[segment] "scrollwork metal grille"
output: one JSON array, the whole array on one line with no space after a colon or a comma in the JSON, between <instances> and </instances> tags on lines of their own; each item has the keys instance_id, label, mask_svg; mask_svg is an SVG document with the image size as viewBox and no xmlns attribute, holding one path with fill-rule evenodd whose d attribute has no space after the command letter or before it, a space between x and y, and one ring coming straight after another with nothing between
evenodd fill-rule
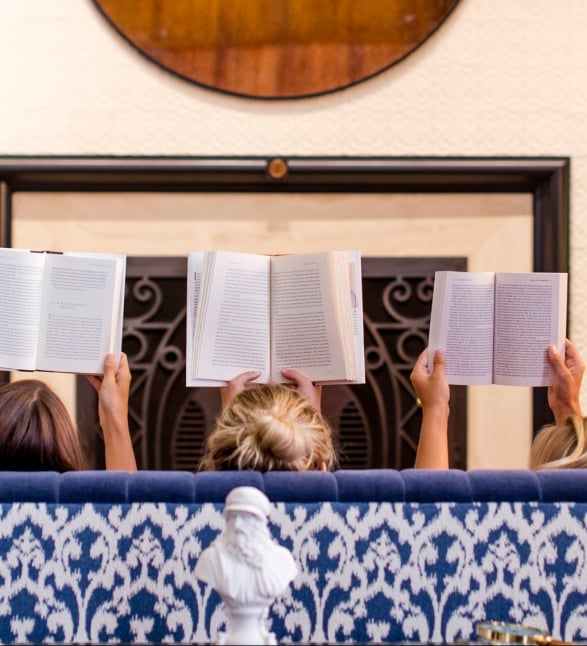
<instances>
[{"instance_id":1,"label":"scrollwork metal grille","mask_svg":"<svg viewBox=\"0 0 587 646\"><path fill-rule=\"evenodd\" d=\"M323 411L338 435L342 468L404 468L413 466L420 425L420 414L409 379L415 360L427 343L434 271L441 269L466 269L466 258L363 258L364 331L367 380L365 384L323 387ZM185 356L186 258L136 258L128 257L123 348L128 355L133 376L129 413L132 437L139 468L195 470L202 453L206 435L212 427L221 402L216 388L185 388ZM95 413L95 395L83 379L78 379L78 422L95 467L101 466L100 434ZM451 395L451 465L465 469L466 427L466 391L456 388Z\"/></svg>"}]
</instances>

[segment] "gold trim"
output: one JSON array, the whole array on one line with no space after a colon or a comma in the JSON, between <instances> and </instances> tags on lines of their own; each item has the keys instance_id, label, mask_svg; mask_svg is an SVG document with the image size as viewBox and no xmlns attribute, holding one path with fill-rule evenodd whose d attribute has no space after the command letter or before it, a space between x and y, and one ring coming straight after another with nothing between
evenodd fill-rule
<instances>
[{"instance_id":1,"label":"gold trim","mask_svg":"<svg viewBox=\"0 0 587 646\"><path fill-rule=\"evenodd\" d=\"M495 621L488 621L477 624L476 631L478 636L483 639L485 643L496 644L526 644L530 645L541 644L550 644L550 639L547 631L538 628L515 623Z\"/></svg>"}]
</instances>

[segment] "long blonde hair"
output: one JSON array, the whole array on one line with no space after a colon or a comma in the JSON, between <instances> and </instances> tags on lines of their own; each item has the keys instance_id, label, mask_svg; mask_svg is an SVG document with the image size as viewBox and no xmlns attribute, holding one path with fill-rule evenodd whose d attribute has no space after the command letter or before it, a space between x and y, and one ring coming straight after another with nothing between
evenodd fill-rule
<instances>
[{"instance_id":1,"label":"long blonde hair","mask_svg":"<svg viewBox=\"0 0 587 646\"><path fill-rule=\"evenodd\" d=\"M322 416L305 397L292 388L282 384L269 384L249 387L237 394L219 415L215 427L207 439L205 454L200 464L200 470L243 470L248 469L262 471L280 470L301 471L320 469L324 463L331 470L337 463L332 431Z\"/></svg>"},{"instance_id":2,"label":"long blonde hair","mask_svg":"<svg viewBox=\"0 0 587 646\"><path fill-rule=\"evenodd\" d=\"M568 417L562 425L550 425L543 427L533 440L530 452L530 460L529 465L530 469L587 468L587 445L586 420L580 416L574 415Z\"/></svg>"}]
</instances>

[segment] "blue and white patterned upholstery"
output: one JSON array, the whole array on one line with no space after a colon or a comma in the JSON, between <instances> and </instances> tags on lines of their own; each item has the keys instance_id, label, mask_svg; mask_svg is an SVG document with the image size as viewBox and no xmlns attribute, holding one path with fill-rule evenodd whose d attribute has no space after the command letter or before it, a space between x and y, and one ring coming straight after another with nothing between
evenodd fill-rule
<instances>
[{"instance_id":1,"label":"blue and white patterned upholstery","mask_svg":"<svg viewBox=\"0 0 587 646\"><path fill-rule=\"evenodd\" d=\"M327 473L223 473L141 472L132 475L115 472L0 474L0 643L48 642L199 643L211 641L223 627L224 615L218 594L192 575L198 556L223 529L223 500L232 487L248 483L263 490L272 502L271 530L275 538L293 553L300 572L287 591L271 605L270 628L281 642L445 642L474 638L475 623L485 619L509 620L546 628L557 638L580 641L587 639L587 472L579 471L452 471L444 472L376 470Z\"/></svg>"}]
</instances>

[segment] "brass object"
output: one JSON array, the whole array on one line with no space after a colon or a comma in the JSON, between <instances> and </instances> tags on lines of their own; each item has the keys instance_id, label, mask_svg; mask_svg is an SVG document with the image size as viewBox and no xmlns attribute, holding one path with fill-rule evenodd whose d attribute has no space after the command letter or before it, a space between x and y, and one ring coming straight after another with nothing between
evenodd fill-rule
<instances>
[{"instance_id":1,"label":"brass object","mask_svg":"<svg viewBox=\"0 0 587 646\"><path fill-rule=\"evenodd\" d=\"M546 630L535 627L515 623L498 621L484 621L476 625L476 632L482 643L499 645L508 644L546 645L555 646L569 646L575 643L553 639Z\"/></svg>"},{"instance_id":2,"label":"brass object","mask_svg":"<svg viewBox=\"0 0 587 646\"><path fill-rule=\"evenodd\" d=\"M274 158L269 161L267 168L268 173L271 178L276 179L281 179L285 177L288 172L288 168L287 163L284 159L280 158Z\"/></svg>"}]
</instances>

